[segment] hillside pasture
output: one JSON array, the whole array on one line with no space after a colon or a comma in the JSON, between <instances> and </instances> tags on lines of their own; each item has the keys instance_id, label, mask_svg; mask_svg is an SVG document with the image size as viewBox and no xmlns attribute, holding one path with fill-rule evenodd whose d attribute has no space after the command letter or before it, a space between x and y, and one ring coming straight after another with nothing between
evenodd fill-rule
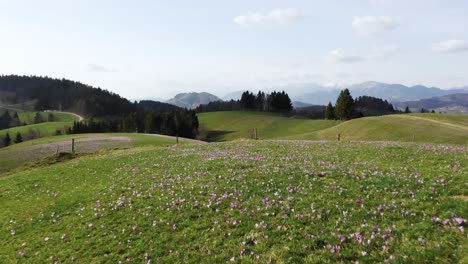
<instances>
[{"instance_id":1,"label":"hillside pasture","mask_svg":"<svg viewBox=\"0 0 468 264\"><path fill-rule=\"evenodd\" d=\"M84 157L46 167L17 172L0 179L0 263L26 262L31 263L55 262L100 263L180 263L184 262L201 263L461 263L468 263L466 228L468 215L466 182L467 148L461 146L421 145L390 142L360 143L297 141L239 141L226 143L194 144L178 147L146 148L109 152Z\"/></svg>"}]
</instances>

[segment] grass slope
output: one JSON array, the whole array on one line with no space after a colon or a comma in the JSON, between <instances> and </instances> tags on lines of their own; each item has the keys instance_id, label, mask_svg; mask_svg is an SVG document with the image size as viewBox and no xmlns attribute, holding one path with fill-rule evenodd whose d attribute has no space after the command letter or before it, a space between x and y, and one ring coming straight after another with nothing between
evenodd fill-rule
<instances>
[{"instance_id":1,"label":"grass slope","mask_svg":"<svg viewBox=\"0 0 468 264\"><path fill-rule=\"evenodd\" d=\"M467 191L466 186L467 148L390 143L328 143L295 141L285 142L263 141L242 141L153 149L149 148L115 152L81 158L47 167L20 172L0 179L0 263L26 262L31 263L57 262L100 263L145 263L149 260L153 263L223 263L231 261L253 263L341 263L383 263L388 260L392 263L468 263L466 230L468 211L466 204Z\"/></svg>"},{"instance_id":2,"label":"grass slope","mask_svg":"<svg viewBox=\"0 0 468 264\"><path fill-rule=\"evenodd\" d=\"M43 120L47 120L49 114L53 114L54 117L56 122L68 122L73 123L73 121L78 121L79 119L77 116L70 114L62 112L39 112ZM25 122L27 124L33 124L34 122L34 118L37 112L19 112L18 115L20 119L21 122Z\"/></svg>"},{"instance_id":3,"label":"grass slope","mask_svg":"<svg viewBox=\"0 0 468 264\"><path fill-rule=\"evenodd\" d=\"M300 139L316 139L335 140L339 132L341 135L341 139L346 141L350 140L369 141L394 141L409 142L413 141L413 134L415 142L425 142L449 144L468 144L468 127L466 124L468 120L468 116L456 116L436 114L425 114L423 115L396 115L362 118L344 122L336 126L316 132L303 135L295 138Z\"/></svg>"},{"instance_id":4,"label":"grass slope","mask_svg":"<svg viewBox=\"0 0 468 264\"><path fill-rule=\"evenodd\" d=\"M207 131L207 141L224 141L245 138L251 138L253 128L257 128L258 136L261 139L279 139L288 137L292 135L299 135L328 128L337 124L339 122L322 120L309 120L284 117L273 113L252 112L230 111L225 112L211 112L198 114L200 124L203 129Z\"/></svg>"},{"instance_id":5,"label":"grass slope","mask_svg":"<svg viewBox=\"0 0 468 264\"><path fill-rule=\"evenodd\" d=\"M19 115L20 121L30 125L16 127L0 130L0 136L5 136L8 132L13 140L17 132L21 133L24 139L26 139L28 135L28 130L32 129L38 132L40 137L47 137L55 134L57 129L62 130L66 127L72 126L74 121L78 121L79 117L73 114L61 112L52 112L55 118L55 122L47 122L36 124L32 124L35 116L36 112L21 112L17 114ZM44 120L47 120L49 113L47 112L40 112L40 113Z\"/></svg>"},{"instance_id":6,"label":"grass slope","mask_svg":"<svg viewBox=\"0 0 468 264\"><path fill-rule=\"evenodd\" d=\"M6 148L0 148L0 175L11 170L28 168L28 164L35 166L34 162L55 155L57 149L61 152L71 152L71 139L75 138L75 151L79 154L84 154L95 153L103 150L124 149L148 146L171 146L176 143L175 139L168 137L159 137L139 134L119 133L106 133L104 134L96 134L66 135L42 138L23 142ZM180 143L184 144L192 141L180 138Z\"/></svg>"}]
</instances>

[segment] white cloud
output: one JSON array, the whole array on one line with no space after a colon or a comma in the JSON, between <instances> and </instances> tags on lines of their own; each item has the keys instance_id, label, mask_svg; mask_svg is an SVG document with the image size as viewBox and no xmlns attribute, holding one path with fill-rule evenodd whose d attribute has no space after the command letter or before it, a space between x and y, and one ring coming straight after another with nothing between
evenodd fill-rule
<instances>
[{"instance_id":1,"label":"white cloud","mask_svg":"<svg viewBox=\"0 0 468 264\"><path fill-rule=\"evenodd\" d=\"M115 70L111 69L108 68L102 65L97 64L93 63L89 63L88 66L88 71L95 72L103 72L101 73L115 72Z\"/></svg>"},{"instance_id":2,"label":"white cloud","mask_svg":"<svg viewBox=\"0 0 468 264\"><path fill-rule=\"evenodd\" d=\"M449 53L458 52L468 51L468 42L461 40L452 39L452 40L445 41L437 43L432 44L432 48L434 51L441 52Z\"/></svg>"},{"instance_id":3,"label":"white cloud","mask_svg":"<svg viewBox=\"0 0 468 264\"><path fill-rule=\"evenodd\" d=\"M357 55L347 55L343 54L338 50L337 49L329 52L329 55L332 61L332 62L341 63L355 63L363 61L366 59L365 57Z\"/></svg>"},{"instance_id":4,"label":"white cloud","mask_svg":"<svg viewBox=\"0 0 468 264\"><path fill-rule=\"evenodd\" d=\"M277 26L281 26L290 24L304 17L304 13L298 9L292 8L287 8L285 9L275 9L265 14L260 13L256 12L238 16L233 19L234 23L247 28L269 28Z\"/></svg>"},{"instance_id":5,"label":"white cloud","mask_svg":"<svg viewBox=\"0 0 468 264\"><path fill-rule=\"evenodd\" d=\"M398 23L396 19L388 16L357 16L353 18L352 27L357 34L363 36L369 36L378 35L384 32L391 31L397 28Z\"/></svg>"},{"instance_id":6,"label":"white cloud","mask_svg":"<svg viewBox=\"0 0 468 264\"><path fill-rule=\"evenodd\" d=\"M329 52L329 57L332 62L337 63L356 63L364 61L373 60L384 59L396 54L399 50L397 46L391 45L385 46L376 46L372 47L369 51L364 54L343 54L340 50L336 49Z\"/></svg>"}]
</instances>

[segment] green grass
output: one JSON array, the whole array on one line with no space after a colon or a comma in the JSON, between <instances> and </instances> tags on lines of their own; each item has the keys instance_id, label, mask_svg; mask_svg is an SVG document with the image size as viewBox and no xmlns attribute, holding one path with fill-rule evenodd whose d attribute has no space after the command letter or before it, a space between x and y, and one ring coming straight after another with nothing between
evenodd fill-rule
<instances>
[{"instance_id":1,"label":"green grass","mask_svg":"<svg viewBox=\"0 0 468 264\"><path fill-rule=\"evenodd\" d=\"M106 133L104 134L94 134L66 135L42 138L23 142L19 144L15 144L6 148L0 148L0 174L14 170L22 170L29 167L27 165L36 165L35 162L44 158L54 155L57 151L62 152L71 152L71 140L75 138L75 149L76 153L81 154L96 153L104 150L125 149L137 147L154 146L172 146L177 142L172 138L148 136L140 134L118 133ZM190 142L184 139L180 139L181 145Z\"/></svg>"},{"instance_id":2,"label":"green grass","mask_svg":"<svg viewBox=\"0 0 468 264\"><path fill-rule=\"evenodd\" d=\"M52 112L55 118L55 122L45 122L37 124L32 124L35 116L36 112L22 112L18 113L20 121L28 124L29 125L15 127L7 129L0 130L0 136L2 137L8 133L13 140L17 132L20 132L24 140L29 139L29 131L33 130L39 134L35 137L48 137L56 134L56 130L62 130L73 125L73 122L79 119L77 116L68 113L58 112ZM49 113L47 112L40 112L40 113L44 120L47 120Z\"/></svg>"},{"instance_id":3,"label":"green grass","mask_svg":"<svg viewBox=\"0 0 468 264\"><path fill-rule=\"evenodd\" d=\"M387 116L362 118L344 122L336 126L300 137L298 139L318 139L335 140L339 132L341 135L341 139L346 141L350 140L373 141L394 141L409 142L413 141L413 135L415 142L441 143L448 144L468 144L468 126L464 125L468 116L453 116L436 114L438 115L393 115Z\"/></svg>"},{"instance_id":4,"label":"green grass","mask_svg":"<svg viewBox=\"0 0 468 264\"><path fill-rule=\"evenodd\" d=\"M65 127L69 127L73 125L73 123L71 122L43 122L45 123L34 124L23 126L15 127L7 129L0 130L0 136L3 136L9 133L10 137L14 138L17 132L21 133L24 139L28 137L28 131L31 129L39 132L39 137L45 137L49 136L54 135L57 129L61 130Z\"/></svg>"},{"instance_id":5,"label":"green grass","mask_svg":"<svg viewBox=\"0 0 468 264\"><path fill-rule=\"evenodd\" d=\"M228 143L216 143L163 148L145 148L111 152L76 159L46 167L19 172L0 179L0 263L36 263L53 262L68 263L75 259L77 263L115 263L119 262L150 263L225 263L230 261L252 263L382 263L388 259L391 263L468 263L466 230L468 213L466 180L467 148L396 143L328 143L297 141L237 141Z\"/></svg>"},{"instance_id":6,"label":"green grass","mask_svg":"<svg viewBox=\"0 0 468 264\"><path fill-rule=\"evenodd\" d=\"M54 121L59 122L68 122L72 123L74 121L78 121L79 119L78 117L67 113L59 112L39 112L43 120L47 120L49 114L53 114L54 118L55 118ZM37 112L19 112L18 115L19 117L21 122L25 122L27 124L33 124L34 122L34 118Z\"/></svg>"},{"instance_id":7,"label":"green grass","mask_svg":"<svg viewBox=\"0 0 468 264\"><path fill-rule=\"evenodd\" d=\"M280 139L289 137L292 135L299 135L328 128L339 123L335 121L317 120L311 120L292 118L282 116L273 113L251 112L230 111L228 112L211 112L198 114L200 124L203 130L207 132L207 140L212 141L225 141L244 138L252 138L253 128L257 128L257 134L260 139Z\"/></svg>"}]
</instances>

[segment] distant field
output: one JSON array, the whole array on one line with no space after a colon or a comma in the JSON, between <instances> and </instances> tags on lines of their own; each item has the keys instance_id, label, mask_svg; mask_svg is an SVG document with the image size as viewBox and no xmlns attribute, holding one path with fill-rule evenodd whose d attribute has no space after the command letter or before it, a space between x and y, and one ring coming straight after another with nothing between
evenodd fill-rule
<instances>
[{"instance_id":1,"label":"distant field","mask_svg":"<svg viewBox=\"0 0 468 264\"><path fill-rule=\"evenodd\" d=\"M207 131L207 137L208 141L225 141L244 138L250 138L254 128L256 127L259 139L280 139L292 136L322 130L336 125L340 122L335 121L299 119L280 116L280 114L255 112L227 111L225 112L211 112L198 114L201 127Z\"/></svg>"},{"instance_id":2,"label":"distant field","mask_svg":"<svg viewBox=\"0 0 468 264\"><path fill-rule=\"evenodd\" d=\"M78 116L72 114L60 112L51 112L54 116L55 120L54 122L46 122L35 124L33 124L34 118L37 112L19 112L18 114L20 121L29 124L25 126L20 126L2 130L0 130L0 136L2 137L8 133L12 139L15 137L16 133L20 132L24 140L28 138L29 130L33 130L39 133L38 137L47 137L55 134L57 129L62 130L73 125L73 121L79 120ZM49 113L47 112L40 112L43 120L47 120Z\"/></svg>"},{"instance_id":3,"label":"distant field","mask_svg":"<svg viewBox=\"0 0 468 264\"><path fill-rule=\"evenodd\" d=\"M0 177L0 263L148 263L325 263L468 263L466 227L468 218L466 176L468 147L399 143L366 143L291 141L237 141L227 143L193 144L179 147L135 149L102 153L44 167L35 168Z\"/></svg>"},{"instance_id":4,"label":"distant field","mask_svg":"<svg viewBox=\"0 0 468 264\"><path fill-rule=\"evenodd\" d=\"M44 122L46 123L33 124L29 125L10 128L8 129L0 130L0 136L3 136L7 134L5 133L9 133L10 137L14 138L17 132L21 133L24 139L25 138L26 138L30 129L32 129L39 132L39 136L41 137L45 137L49 136L54 135L57 129L61 130L65 127L69 127L73 125L73 123L71 122Z\"/></svg>"},{"instance_id":5,"label":"distant field","mask_svg":"<svg viewBox=\"0 0 468 264\"><path fill-rule=\"evenodd\" d=\"M34 105L36 104L36 100L32 100L23 103L15 104L1 103L0 101L0 112L4 110L5 109L9 109L17 111L34 111Z\"/></svg>"},{"instance_id":6,"label":"distant field","mask_svg":"<svg viewBox=\"0 0 468 264\"><path fill-rule=\"evenodd\" d=\"M151 136L140 134L118 133L108 133L104 134L96 134L66 135L42 138L28 141L5 148L0 148L0 174L20 167L45 157L56 154L57 149L61 152L71 152L71 139L75 138L75 149L76 153L95 153L103 150L122 149L149 146L170 146L175 145L176 141L171 137L163 137ZM180 144L185 144L192 141L184 139L180 139Z\"/></svg>"},{"instance_id":7,"label":"distant field","mask_svg":"<svg viewBox=\"0 0 468 264\"><path fill-rule=\"evenodd\" d=\"M57 122L68 122L72 123L73 121L77 121L80 119L76 116L71 114L60 112L39 112L43 120L47 121L49 114L52 114L54 117L54 121ZM27 124L33 124L34 122L34 118L37 112L19 112L18 115L21 121L21 122L25 122Z\"/></svg>"}]
</instances>

